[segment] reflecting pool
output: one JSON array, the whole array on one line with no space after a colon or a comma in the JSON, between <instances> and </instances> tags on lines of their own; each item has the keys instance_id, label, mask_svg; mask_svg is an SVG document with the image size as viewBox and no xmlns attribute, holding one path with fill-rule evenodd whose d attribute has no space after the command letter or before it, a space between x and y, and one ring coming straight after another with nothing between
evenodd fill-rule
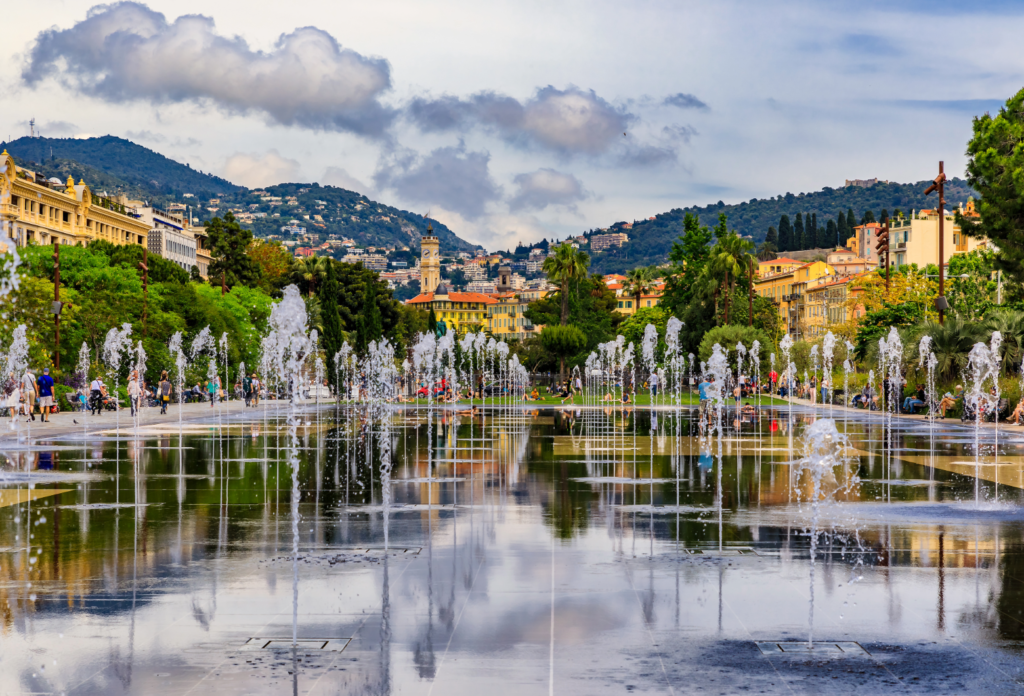
<instances>
[{"instance_id":1,"label":"reflecting pool","mask_svg":"<svg viewBox=\"0 0 1024 696\"><path fill-rule=\"evenodd\" d=\"M278 694L919 693L1019 693L1024 683L1024 436L1012 427L982 431L977 449L974 428L839 411L832 414L844 445L820 492L802 467L807 429L828 410L766 409L757 417L727 410L720 435L703 433L696 409L397 408L387 424L360 405L330 405L300 412L290 440L286 412L275 407L165 426L73 433L44 441L0 443L0 694ZM293 557L291 446L298 463L298 558ZM391 460L389 500L382 493L382 450Z\"/></svg>"}]
</instances>

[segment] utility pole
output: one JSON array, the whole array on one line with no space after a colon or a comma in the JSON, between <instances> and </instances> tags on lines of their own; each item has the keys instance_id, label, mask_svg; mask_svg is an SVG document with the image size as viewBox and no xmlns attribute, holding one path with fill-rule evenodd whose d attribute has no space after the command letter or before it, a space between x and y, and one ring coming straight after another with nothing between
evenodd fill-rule
<instances>
[{"instance_id":1,"label":"utility pole","mask_svg":"<svg viewBox=\"0 0 1024 696\"><path fill-rule=\"evenodd\" d=\"M147 329L148 290L148 246L143 246L143 260L139 263L139 267L143 272L143 286L144 292L143 315L142 319L143 327L143 338L146 339Z\"/></svg>"},{"instance_id":2,"label":"utility pole","mask_svg":"<svg viewBox=\"0 0 1024 696\"><path fill-rule=\"evenodd\" d=\"M876 251L881 262L884 253L886 293L888 297L890 279L889 276L889 251L890 247L889 230L889 224L887 220L882 226L879 231L876 244Z\"/></svg>"},{"instance_id":3,"label":"utility pole","mask_svg":"<svg viewBox=\"0 0 1024 696\"><path fill-rule=\"evenodd\" d=\"M59 241L55 238L53 243L54 251L53 255L54 263L54 296L53 309L55 325L54 350L54 363L55 371L60 369L59 359L60 333L60 313L61 309L60 296L60 278Z\"/></svg>"},{"instance_id":4,"label":"utility pole","mask_svg":"<svg viewBox=\"0 0 1024 696\"><path fill-rule=\"evenodd\" d=\"M928 195L934 191L938 191L938 237L939 261L938 265L939 271L939 287L938 296L935 301L935 306L938 311L940 325L944 323L944 313L948 306L944 293L944 277L945 273L944 266L944 184L946 180L943 161L939 161L939 175L923 194Z\"/></svg>"}]
</instances>

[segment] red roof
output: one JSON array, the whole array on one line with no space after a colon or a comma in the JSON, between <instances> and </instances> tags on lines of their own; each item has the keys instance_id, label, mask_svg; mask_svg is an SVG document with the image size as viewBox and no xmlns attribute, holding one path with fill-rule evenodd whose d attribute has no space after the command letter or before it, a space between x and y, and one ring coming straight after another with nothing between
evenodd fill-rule
<instances>
[{"instance_id":1,"label":"red roof","mask_svg":"<svg viewBox=\"0 0 1024 696\"><path fill-rule=\"evenodd\" d=\"M800 264L804 262L798 260L785 257L781 257L772 260L766 261L761 261L760 265L784 263L795 263Z\"/></svg>"},{"instance_id":2,"label":"red roof","mask_svg":"<svg viewBox=\"0 0 1024 696\"><path fill-rule=\"evenodd\" d=\"M467 302L489 304L493 304L498 301L490 296L479 293L463 292L452 292L447 295L447 301L454 302ZM435 292L421 294L407 301L406 304L413 304L428 303L433 301Z\"/></svg>"}]
</instances>

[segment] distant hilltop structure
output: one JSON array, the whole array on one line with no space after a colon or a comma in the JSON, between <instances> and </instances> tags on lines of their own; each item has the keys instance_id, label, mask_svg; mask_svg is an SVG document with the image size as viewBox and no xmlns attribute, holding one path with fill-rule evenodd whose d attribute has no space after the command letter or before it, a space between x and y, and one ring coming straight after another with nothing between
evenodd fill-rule
<instances>
[{"instance_id":1,"label":"distant hilltop structure","mask_svg":"<svg viewBox=\"0 0 1024 696\"><path fill-rule=\"evenodd\" d=\"M865 188L873 186L876 184L881 183L888 184L888 180L881 181L877 178L872 178L870 179L861 179L845 180L844 187L855 186Z\"/></svg>"}]
</instances>

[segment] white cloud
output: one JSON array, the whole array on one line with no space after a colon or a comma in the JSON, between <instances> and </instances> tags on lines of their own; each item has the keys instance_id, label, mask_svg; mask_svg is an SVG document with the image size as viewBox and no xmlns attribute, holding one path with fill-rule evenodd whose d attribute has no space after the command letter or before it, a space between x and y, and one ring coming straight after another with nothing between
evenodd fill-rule
<instances>
[{"instance_id":1,"label":"white cloud","mask_svg":"<svg viewBox=\"0 0 1024 696\"><path fill-rule=\"evenodd\" d=\"M297 160L283 157L275 150L271 150L263 154L237 153L229 157L222 168L221 175L227 180L250 188L298 181L302 179L300 164Z\"/></svg>"},{"instance_id":2,"label":"white cloud","mask_svg":"<svg viewBox=\"0 0 1024 696\"><path fill-rule=\"evenodd\" d=\"M356 192L367 196L373 198L376 194L374 187L364 183L360 180L352 176L343 168L332 166L328 166L319 180L320 184L333 186Z\"/></svg>"},{"instance_id":3,"label":"white cloud","mask_svg":"<svg viewBox=\"0 0 1024 696\"><path fill-rule=\"evenodd\" d=\"M189 14L169 23L163 15L136 1L94 6L84 20L67 29L49 29L38 34L20 78L32 87L53 76L70 89L114 103L142 100L154 103L208 102L230 113L260 112L278 124L330 131L345 131L380 138L392 120L391 112L377 100L391 85L389 65L382 59L365 57L341 46L329 33L310 26L280 36L272 52L253 51L241 37L227 37L217 33L212 18Z\"/></svg>"}]
</instances>

